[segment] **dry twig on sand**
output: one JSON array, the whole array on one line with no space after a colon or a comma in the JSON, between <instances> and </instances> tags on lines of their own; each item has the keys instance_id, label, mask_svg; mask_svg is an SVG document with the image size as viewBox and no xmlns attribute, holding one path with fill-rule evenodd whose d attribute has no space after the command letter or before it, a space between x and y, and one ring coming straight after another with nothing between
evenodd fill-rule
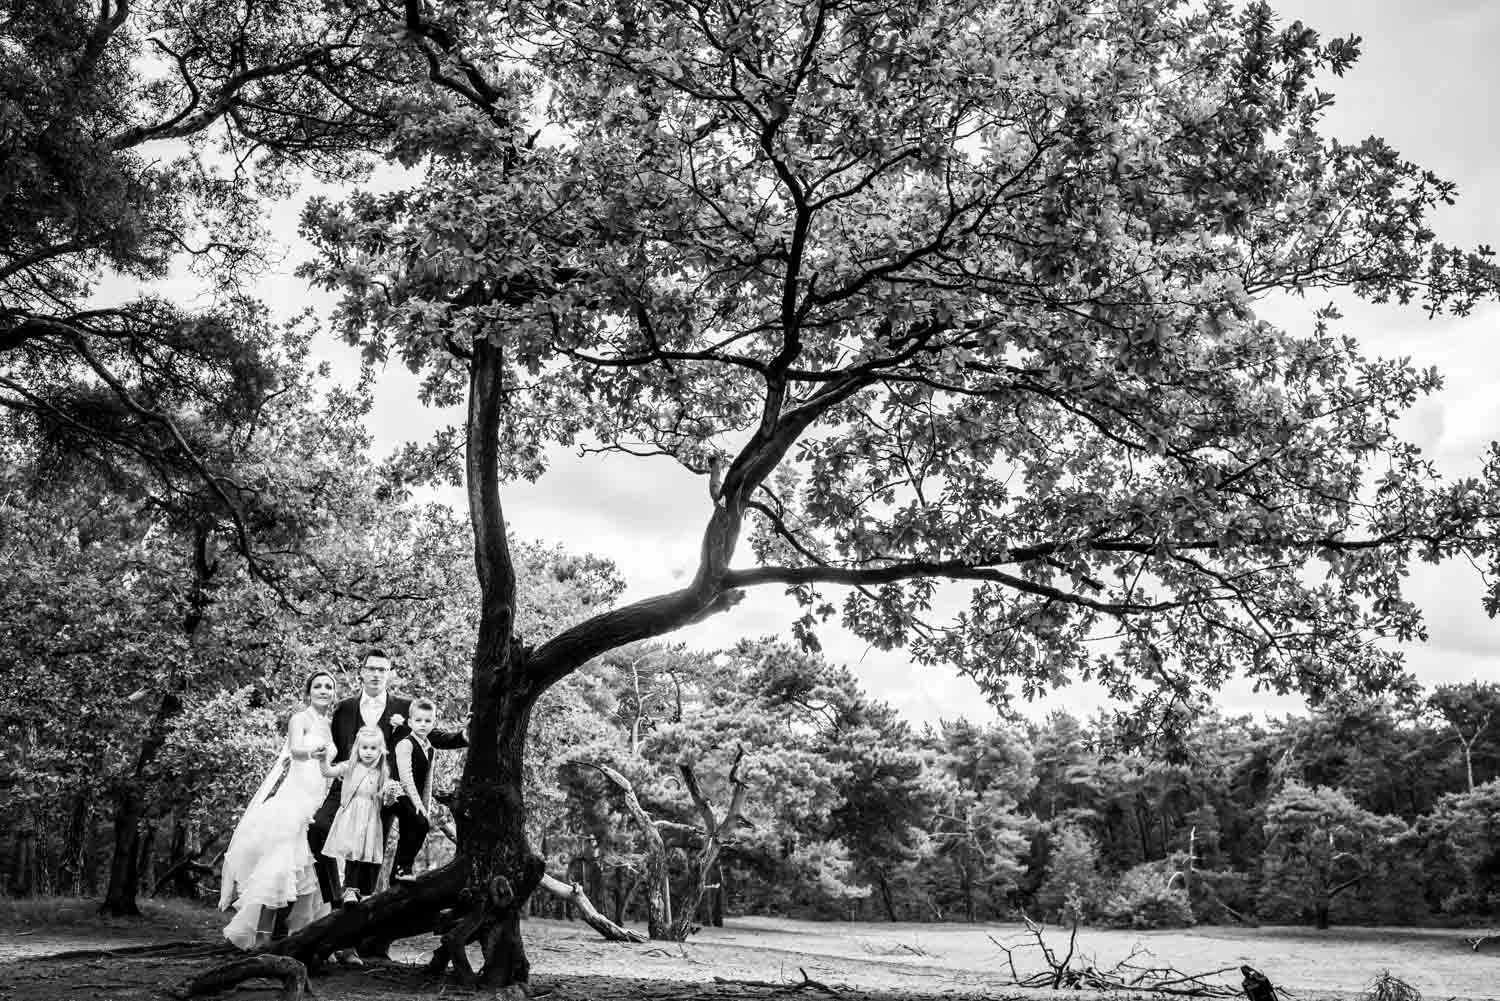
<instances>
[{"instance_id":1,"label":"dry twig on sand","mask_svg":"<svg viewBox=\"0 0 1500 1001\"><path fill-rule=\"evenodd\" d=\"M1494 942L1500 942L1500 932L1489 932L1475 937L1465 939L1470 945L1472 951L1478 952L1483 948Z\"/></svg>"},{"instance_id":2,"label":"dry twig on sand","mask_svg":"<svg viewBox=\"0 0 1500 1001\"><path fill-rule=\"evenodd\" d=\"M1422 1001L1422 995L1416 988L1399 978L1391 975L1389 971L1383 970L1378 974L1364 994L1365 1001Z\"/></svg>"},{"instance_id":3,"label":"dry twig on sand","mask_svg":"<svg viewBox=\"0 0 1500 1001\"><path fill-rule=\"evenodd\" d=\"M783 991L817 990L832 994L850 989L841 985L828 985L810 978L803 967L798 967L803 979L800 983L776 982L725 978L716 976L713 982L720 984L773 989Z\"/></svg>"},{"instance_id":4,"label":"dry twig on sand","mask_svg":"<svg viewBox=\"0 0 1500 1001\"><path fill-rule=\"evenodd\" d=\"M1148 992L1171 996L1206 998L1232 998L1240 995L1234 986L1211 982L1210 978L1237 971L1237 966L1193 974L1185 973L1169 966L1146 966L1136 961L1151 954L1139 946L1134 947L1128 956L1106 969L1099 968L1094 961L1076 953L1077 924L1075 920L1070 931L1066 953L1060 958L1044 938L1041 925L1023 916L1031 940L1017 945L1008 945L991 936L986 936L1005 954L1011 978L1007 986L1056 989ZM1047 968L1022 976L1016 968L1015 955L1020 949L1040 949Z\"/></svg>"}]
</instances>

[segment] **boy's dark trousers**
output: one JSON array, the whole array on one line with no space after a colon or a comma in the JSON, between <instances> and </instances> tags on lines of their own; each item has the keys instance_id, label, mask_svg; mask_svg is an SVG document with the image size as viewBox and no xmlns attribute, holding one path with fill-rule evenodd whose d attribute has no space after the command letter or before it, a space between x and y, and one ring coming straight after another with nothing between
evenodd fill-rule
<instances>
[{"instance_id":1,"label":"boy's dark trousers","mask_svg":"<svg viewBox=\"0 0 1500 1001\"><path fill-rule=\"evenodd\" d=\"M430 823L408 796L402 796L388 809L391 816L400 820L398 839L392 871L399 873L409 873L430 829Z\"/></svg>"}]
</instances>

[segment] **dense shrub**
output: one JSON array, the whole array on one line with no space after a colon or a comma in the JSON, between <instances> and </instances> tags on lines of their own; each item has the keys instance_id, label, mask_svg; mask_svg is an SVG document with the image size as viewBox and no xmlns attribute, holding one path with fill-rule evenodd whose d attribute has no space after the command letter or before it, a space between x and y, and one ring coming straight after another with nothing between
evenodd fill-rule
<instances>
[{"instance_id":1,"label":"dense shrub","mask_svg":"<svg viewBox=\"0 0 1500 1001\"><path fill-rule=\"evenodd\" d=\"M1104 924L1114 927L1145 929L1189 927L1195 923L1187 892L1182 887L1181 879L1165 872L1162 863L1145 863L1131 868L1119 876L1113 891L1098 908L1098 916Z\"/></svg>"},{"instance_id":2,"label":"dense shrub","mask_svg":"<svg viewBox=\"0 0 1500 1001\"><path fill-rule=\"evenodd\" d=\"M1064 822L1049 837L1051 851L1046 866L1046 875L1036 894L1036 904L1043 917L1065 923L1091 921L1095 915L1102 893L1101 877L1098 868L1099 849L1096 840L1078 825Z\"/></svg>"},{"instance_id":3,"label":"dense shrub","mask_svg":"<svg viewBox=\"0 0 1500 1001\"><path fill-rule=\"evenodd\" d=\"M1197 921L1211 924L1232 923L1256 923L1256 874L1232 870L1194 869L1189 889L1194 916Z\"/></svg>"}]
</instances>

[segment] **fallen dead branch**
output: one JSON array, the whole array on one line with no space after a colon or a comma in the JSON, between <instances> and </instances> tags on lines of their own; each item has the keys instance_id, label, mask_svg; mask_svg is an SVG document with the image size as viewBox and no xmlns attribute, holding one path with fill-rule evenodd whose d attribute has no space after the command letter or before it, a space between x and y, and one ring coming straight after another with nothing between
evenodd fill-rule
<instances>
[{"instance_id":1,"label":"fallen dead branch","mask_svg":"<svg viewBox=\"0 0 1500 1001\"><path fill-rule=\"evenodd\" d=\"M637 931L624 928L605 917L595 908L578 883L567 883L548 874L544 874L538 888L574 904L585 922L607 940L621 942L642 943L648 940Z\"/></svg>"},{"instance_id":2,"label":"fallen dead branch","mask_svg":"<svg viewBox=\"0 0 1500 1001\"><path fill-rule=\"evenodd\" d=\"M831 994L849 990L845 985L828 985L810 978L803 967L798 968L803 978L800 983L793 983L725 978L716 976L714 982L720 984L772 989L782 991L816 990Z\"/></svg>"},{"instance_id":3,"label":"fallen dead branch","mask_svg":"<svg viewBox=\"0 0 1500 1001\"><path fill-rule=\"evenodd\" d=\"M1145 965L1137 960L1152 955L1137 945L1128 956L1107 968L1100 968L1095 961L1078 954L1076 946L1078 923L1074 922L1070 931L1066 952L1060 957L1044 938L1042 926L1023 916L1030 941L1009 945L992 936L987 936L1005 955L1011 978L1006 986L1076 990L1149 992L1169 996L1205 998L1235 998L1241 993L1237 988L1226 984L1212 982L1211 978L1238 971L1238 966L1191 974L1166 966ZM1016 953L1026 949L1036 949L1041 953L1046 969L1023 975L1016 968Z\"/></svg>"},{"instance_id":4,"label":"fallen dead branch","mask_svg":"<svg viewBox=\"0 0 1500 1001\"><path fill-rule=\"evenodd\" d=\"M549 874L544 873L538 887L542 890L573 904L577 908L584 921L608 941L635 943L645 943L648 939L637 931L624 928L602 915L587 897L578 882L570 883ZM445 820L437 829L456 844L456 833Z\"/></svg>"},{"instance_id":5,"label":"fallen dead branch","mask_svg":"<svg viewBox=\"0 0 1500 1001\"><path fill-rule=\"evenodd\" d=\"M882 947L867 942L862 944L863 950L870 955L889 956L908 954L923 958L936 958L930 953L918 946L902 943Z\"/></svg>"}]
</instances>

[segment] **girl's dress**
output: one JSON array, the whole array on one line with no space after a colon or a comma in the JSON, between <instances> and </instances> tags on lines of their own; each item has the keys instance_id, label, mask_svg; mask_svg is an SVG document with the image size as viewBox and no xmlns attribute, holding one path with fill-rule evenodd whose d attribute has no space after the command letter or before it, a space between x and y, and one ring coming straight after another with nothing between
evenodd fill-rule
<instances>
[{"instance_id":1,"label":"girl's dress","mask_svg":"<svg viewBox=\"0 0 1500 1001\"><path fill-rule=\"evenodd\" d=\"M263 908L277 909L292 903L287 926L293 931L319 918L330 910L320 895L306 828L327 794L328 784L316 759L297 760L291 756L290 736L252 799L233 834L223 859L220 908L235 907L236 913L222 932L226 939L243 950L254 947ZM309 707L292 717L305 723L308 742L332 743L328 719Z\"/></svg>"},{"instance_id":2,"label":"girl's dress","mask_svg":"<svg viewBox=\"0 0 1500 1001\"><path fill-rule=\"evenodd\" d=\"M335 768L342 773L341 806L332 823L323 850L325 856L346 861L382 863L385 837L381 818L381 790L385 780L384 770L379 767L371 768L351 759Z\"/></svg>"}]
</instances>

